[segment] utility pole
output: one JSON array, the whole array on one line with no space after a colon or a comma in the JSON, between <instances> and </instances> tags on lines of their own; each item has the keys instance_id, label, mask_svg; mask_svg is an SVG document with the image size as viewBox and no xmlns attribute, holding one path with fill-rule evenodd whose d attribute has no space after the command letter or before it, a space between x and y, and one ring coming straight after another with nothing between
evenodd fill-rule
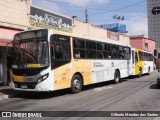
<instances>
[{"instance_id":1,"label":"utility pole","mask_svg":"<svg viewBox=\"0 0 160 120\"><path fill-rule=\"evenodd\" d=\"M85 9L85 13L86 23L88 23L88 14L87 9Z\"/></svg>"}]
</instances>

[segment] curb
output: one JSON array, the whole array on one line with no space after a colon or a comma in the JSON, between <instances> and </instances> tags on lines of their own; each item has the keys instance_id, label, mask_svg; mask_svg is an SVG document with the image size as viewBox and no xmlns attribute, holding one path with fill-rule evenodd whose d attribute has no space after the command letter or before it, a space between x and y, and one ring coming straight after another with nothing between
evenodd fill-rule
<instances>
[{"instance_id":1,"label":"curb","mask_svg":"<svg viewBox=\"0 0 160 120\"><path fill-rule=\"evenodd\" d=\"M2 101L7 99L11 96L7 95L2 95L4 96L0 96L0 101Z\"/></svg>"},{"instance_id":2,"label":"curb","mask_svg":"<svg viewBox=\"0 0 160 120\"><path fill-rule=\"evenodd\" d=\"M20 95L18 94L13 94L9 95L4 95L0 96L0 101L2 101L7 99L12 98L15 96Z\"/></svg>"}]
</instances>

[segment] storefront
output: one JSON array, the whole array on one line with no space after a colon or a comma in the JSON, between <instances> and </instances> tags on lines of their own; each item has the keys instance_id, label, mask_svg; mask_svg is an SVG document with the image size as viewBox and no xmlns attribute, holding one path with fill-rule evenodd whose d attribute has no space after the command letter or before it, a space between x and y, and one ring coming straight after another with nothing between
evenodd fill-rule
<instances>
[{"instance_id":1,"label":"storefront","mask_svg":"<svg viewBox=\"0 0 160 120\"><path fill-rule=\"evenodd\" d=\"M13 29L0 27L0 84L3 85L7 85L9 82L9 71L8 64L10 63L7 63L12 61L8 60L11 58L7 57L8 55L7 51L7 47L8 43L10 43L13 39L14 34L18 32L19 32L19 30L15 30Z\"/></svg>"},{"instance_id":2,"label":"storefront","mask_svg":"<svg viewBox=\"0 0 160 120\"><path fill-rule=\"evenodd\" d=\"M4 85L7 85L8 82L7 77L7 48L5 47L0 46L0 83Z\"/></svg>"},{"instance_id":3,"label":"storefront","mask_svg":"<svg viewBox=\"0 0 160 120\"><path fill-rule=\"evenodd\" d=\"M1 84L3 80L2 79L3 72L2 74L3 69L1 68L3 68L2 65L2 51L0 49L0 82Z\"/></svg>"}]
</instances>

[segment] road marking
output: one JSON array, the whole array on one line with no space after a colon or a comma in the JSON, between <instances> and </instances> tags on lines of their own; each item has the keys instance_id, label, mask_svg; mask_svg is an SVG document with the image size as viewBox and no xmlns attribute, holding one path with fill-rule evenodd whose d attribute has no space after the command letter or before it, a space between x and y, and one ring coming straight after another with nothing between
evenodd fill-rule
<instances>
[{"instance_id":1,"label":"road marking","mask_svg":"<svg viewBox=\"0 0 160 120\"><path fill-rule=\"evenodd\" d=\"M106 86L104 87L99 87L94 89L94 91L101 91L104 90L110 89L114 88L110 86Z\"/></svg>"}]
</instances>

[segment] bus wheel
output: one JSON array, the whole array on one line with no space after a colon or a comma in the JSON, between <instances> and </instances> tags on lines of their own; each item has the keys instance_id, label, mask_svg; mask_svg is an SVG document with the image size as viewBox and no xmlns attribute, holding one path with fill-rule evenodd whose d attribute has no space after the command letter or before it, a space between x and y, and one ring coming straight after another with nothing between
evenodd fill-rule
<instances>
[{"instance_id":1,"label":"bus wheel","mask_svg":"<svg viewBox=\"0 0 160 120\"><path fill-rule=\"evenodd\" d=\"M71 84L71 91L73 94L78 93L82 90L82 79L79 75L75 75L72 77Z\"/></svg>"},{"instance_id":2,"label":"bus wheel","mask_svg":"<svg viewBox=\"0 0 160 120\"><path fill-rule=\"evenodd\" d=\"M140 78L142 75L142 70L143 69L139 68L139 73L138 77Z\"/></svg>"},{"instance_id":3,"label":"bus wheel","mask_svg":"<svg viewBox=\"0 0 160 120\"><path fill-rule=\"evenodd\" d=\"M117 84L120 82L120 74L118 70L116 70L114 74L114 83Z\"/></svg>"}]
</instances>

